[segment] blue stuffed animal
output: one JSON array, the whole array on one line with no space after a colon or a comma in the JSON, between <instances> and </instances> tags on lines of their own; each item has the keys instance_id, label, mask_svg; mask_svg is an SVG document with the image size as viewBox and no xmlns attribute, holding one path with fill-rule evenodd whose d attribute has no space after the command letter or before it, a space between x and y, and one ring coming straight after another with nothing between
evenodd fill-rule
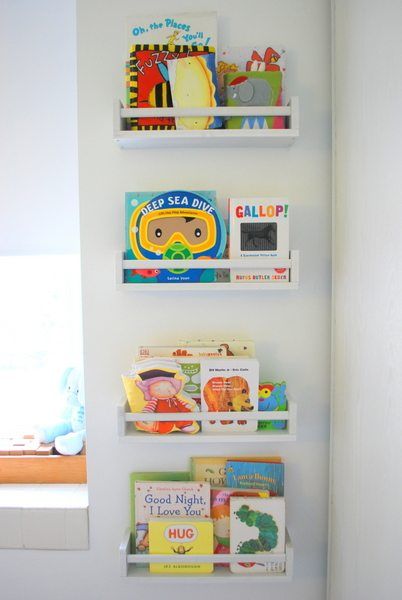
<instances>
[{"instance_id":1,"label":"blue stuffed animal","mask_svg":"<svg viewBox=\"0 0 402 600\"><path fill-rule=\"evenodd\" d=\"M82 451L85 440L85 415L83 385L83 380L81 371L76 368L67 368L62 377L61 386L62 393L65 395L65 407L59 419L36 428L36 431L41 442L46 443L55 442L55 448L60 454L67 455L75 455Z\"/></svg>"}]
</instances>

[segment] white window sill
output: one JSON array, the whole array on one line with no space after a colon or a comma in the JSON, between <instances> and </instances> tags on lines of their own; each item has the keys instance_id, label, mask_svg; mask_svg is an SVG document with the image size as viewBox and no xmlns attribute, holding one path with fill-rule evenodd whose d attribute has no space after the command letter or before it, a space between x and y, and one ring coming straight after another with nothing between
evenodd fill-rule
<instances>
[{"instance_id":1,"label":"white window sill","mask_svg":"<svg viewBox=\"0 0 402 600\"><path fill-rule=\"evenodd\" d=\"M0 484L0 548L28 549L69 550L85 550L89 547L88 524L88 499L87 486L83 484Z\"/></svg>"}]
</instances>

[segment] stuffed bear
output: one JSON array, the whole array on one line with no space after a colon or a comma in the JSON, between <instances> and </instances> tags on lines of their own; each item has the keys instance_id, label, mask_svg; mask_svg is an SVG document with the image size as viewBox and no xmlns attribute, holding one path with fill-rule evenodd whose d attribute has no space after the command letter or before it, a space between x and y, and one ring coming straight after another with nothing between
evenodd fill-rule
<instances>
[{"instance_id":1,"label":"stuffed bear","mask_svg":"<svg viewBox=\"0 0 402 600\"><path fill-rule=\"evenodd\" d=\"M60 454L67 455L75 455L82 451L85 439L85 419L84 396L82 373L78 368L67 368L63 375L61 382L61 390L65 397L65 407L59 419L36 427L36 432L41 442L46 443L55 442L55 448Z\"/></svg>"}]
</instances>

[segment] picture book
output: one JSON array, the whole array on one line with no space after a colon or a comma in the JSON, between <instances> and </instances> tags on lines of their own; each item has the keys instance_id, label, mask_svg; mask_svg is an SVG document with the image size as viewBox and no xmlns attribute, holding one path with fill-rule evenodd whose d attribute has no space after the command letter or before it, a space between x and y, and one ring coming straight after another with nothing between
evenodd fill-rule
<instances>
[{"instance_id":1,"label":"picture book","mask_svg":"<svg viewBox=\"0 0 402 600\"><path fill-rule=\"evenodd\" d=\"M192 554L202 554L204 555L213 554L213 527L212 520L204 518L182 519L168 518L170 519L150 519L149 524L149 554L161 554L183 556L188 556ZM199 573L213 573L213 563L150 563L150 573L157 573L176 574Z\"/></svg>"},{"instance_id":2,"label":"picture book","mask_svg":"<svg viewBox=\"0 0 402 600\"><path fill-rule=\"evenodd\" d=\"M202 517L210 518L210 485L205 482L173 481L135 481L135 512L136 534L136 551L144 553L148 552L149 533L148 528L149 519L164 518L174 519L183 517L187 519Z\"/></svg>"},{"instance_id":3,"label":"picture book","mask_svg":"<svg viewBox=\"0 0 402 600\"><path fill-rule=\"evenodd\" d=\"M186 471L172 471L156 472L150 471L152 472L132 472L129 477L130 495L130 529L133 534L136 534L135 517L135 485L137 481L190 481L191 479L190 473Z\"/></svg>"},{"instance_id":4,"label":"picture book","mask_svg":"<svg viewBox=\"0 0 402 600\"><path fill-rule=\"evenodd\" d=\"M230 552L236 554L256 554L256 562L260 553L285 554L285 498L249 498L231 497L230 502ZM263 562L231 563L230 568L231 572L246 574L274 572L285 572L285 561L279 563Z\"/></svg>"},{"instance_id":5,"label":"picture book","mask_svg":"<svg viewBox=\"0 0 402 600\"><path fill-rule=\"evenodd\" d=\"M212 191L168 191L164 192L134 192L126 193L125 204L126 259L148 259L153 260L170 259L175 260L221 258L225 249L227 236L225 224L216 204L216 194ZM214 281L215 269L150 269L124 269L124 281L134 283L154 283L201 282Z\"/></svg>"},{"instance_id":6,"label":"picture book","mask_svg":"<svg viewBox=\"0 0 402 600\"><path fill-rule=\"evenodd\" d=\"M267 382L259 383L259 411L286 411L288 407L286 393L286 383L284 382L279 383ZM272 430L285 429L287 426L287 420L269 420L267 421L259 421L258 426L258 430Z\"/></svg>"},{"instance_id":7,"label":"picture book","mask_svg":"<svg viewBox=\"0 0 402 600\"><path fill-rule=\"evenodd\" d=\"M247 356L251 358L255 357L255 344L252 340L222 339L218 339L212 339L208 340L196 339L193 340L189 339L182 339L178 340L178 344L185 346L205 346L216 345L226 350L226 356Z\"/></svg>"},{"instance_id":8,"label":"picture book","mask_svg":"<svg viewBox=\"0 0 402 600\"><path fill-rule=\"evenodd\" d=\"M234 488L217 487L211 489L211 517L213 521L214 531L214 553L221 554L230 553L230 498L239 496L243 498L248 497L255 497L268 498L270 494L268 490L255 490L247 489L241 490Z\"/></svg>"},{"instance_id":9,"label":"picture book","mask_svg":"<svg viewBox=\"0 0 402 600\"><path fill-rule=\"evenodd\" d=\"M227 457L190 457L190 468L191 480L196 481L203 481L208 482L212 486L222 487L226 485L226 467Z\"/></svg>"},{"instance_id":10,"label":"picture book","mask_svg":"<svg viewBox=\"0 0 402 600\"><path fill-rule=\"evenodd\" d=\"M280 46L272 46L266 45L259 47L251 47L247 48L239 47L226 48L220 53L218 63L218 84L220 96L223 102L225 99L225 75L230 75L236 78L241 73L246 72L246 76L254 75L256 73L269 73L272 80L266 80L271 90L266 90L264 84L259 84L262 88L259 93L263 92L263 96L253 105L274 105L281 106L284 102L284 92L286 65L286 52L284 48ZM267 126L270 128L285 128L285 121L283 116L267 118ZM251 118L248 122L249 129L255 127L255 119ZM268 103L264 101L268 96L270 100ZM246 93L246 98L250 95Z\"/></svg>"},{"instance_id":11,"label":"picture book","mask_svg":"<svg viewBox=\"0 0 402 600\"><path fill-rule=\"evenodd\" d=\"M257 359L244 357L234 358L204 359L201 364L201 404L202 410L212 412L258 412L258 388L259 364ZM241 419L235 420L216 420L203 422L203 431L227 431L248 432L257 430L257 421Z\"/></svg>"},{"instance_id":12,"label":"picture book","mask_svg":"<svg viewBox=\"0 0 402 600\"><path fill-rule=\"evenodd\" d=\"M226 356L227 354L226 348L211 344L210 346L186 346L180 344L173 346L138 346L138 357L140 360L148 358L161 357L171 357L176 359L183 358L218 358L222 356Z\"/></svg>"},{"instance_id":13,"label":"picture book","mask_svg":"<svg viewBox=\"0 0 402 600\"><path fill-rule=\"evenodd\" d=\"M277 105L278 99L280 95L282 75L280 72L254 72L240 71L235 73L227 73L224 75L225 97L225 105L234 107L273 106ZM225 120L225 127L229 129L272 129L275 117L271 116L254 116L246 115L244 116L233 116Z\"/></svg>"},{"instance_id":14,"label":"picture book","mask_svg":"<svg viewBox=\"0 0 402 600\"><path fill-rule=\"evenodd\" d=\"M283 199L262 197L260 198L230 198L229 202L230 258L246 258L250 257L257 258L270 257L289 258L289 203ZM239 282L266 281L285 282L289 281L289 268L268 269L250 268L241 269L231 269L231 281Z\"/></svg>"},{"instance_id":15,"label":"picture book","mask_svg":"<svg viewBox=\"0 0 402 600\"><path fill-rule=\"evenodd\" d=\"M126 18L127 35L127 53L131 46L137 44L159 44L195 46L203 45L217 47L217 12L192 12L176 14L132 16Z\"/></svg>"},{"instance_id":16,"label":"picture book","mask_svg":"<svg viewBox=\"0 0 402 600\"><path fill-rule=\"evenodd\" d=\"M131 412L136 413L179 413L183 415L181 420L163 421L134 421L137 430L155 434L166 434L178 431L180 432L194 434L198 432L200 428L192 413L199 411L197 403L184 392L185 379L180 366L174 359L155 358L141 361L134 364L129 375L122 378Z\"/></svg>"},{"instance_id":17,"label":"picture book","mask_svg":"<svg viewBox=\"0 0 402 600\"><path fill-rule=\"evenodd\" d=\"M237 488L258 489L268 490L271 496L284 496L284 464L276 462L246 461L234 461L228 460L226 464L226 483L227 487Z\"/></svg>"},{"instance_id":18,"label":"picture book","mask_svg":"<svg viewBox=\"0 0 402 600\"><path fill-rule=\"evenodd\" d=\"M185 57L167 61L172 103L175 108L213 108L219 105L219 100L218 96L215 54L210 53L202 55ZM220 117L207 116L175 117L176 129L194 130L207 129L222 127L223 122Z\"/></svg>"},{"instance_id":19,"label":"picture book","mask_svg":"<svg viewBox=\"0 0 402 600\"><path fill-rule=\"evenodd\" d=\"M136 44L130 48L129 59L128 82L129 108L145 108L172 107L172 99L171 88L169 80L168 61L174 59L197 56L214 52L214 48L207 46L199 46L195 47L184 45L150 44L140 45ZM145 117L133 118L129 117L127 121L128 128L134 130L152 130L175 129L175 120L171 117Z\"/></svg>"}]
</instances>

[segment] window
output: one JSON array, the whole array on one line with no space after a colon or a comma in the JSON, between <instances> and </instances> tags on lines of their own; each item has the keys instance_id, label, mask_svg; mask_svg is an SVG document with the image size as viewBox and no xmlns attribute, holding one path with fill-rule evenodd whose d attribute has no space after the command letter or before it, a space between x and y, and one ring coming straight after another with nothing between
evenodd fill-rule
<instances>
[{"instance_id":1,"label":"window","mask_svg":"<svg viewBox=\"0 0 402 600\"><path fill-rule=\"evenodd\" d=\"M47 421L59 416L63 400L59 387L61 376L65 368L82 364L80 270L79 257L75 255L46 256L0 257L0 275L2 284L0 298L0 435L24 434L32 432L34 424Z\"/></svg>"}]
</instances>

